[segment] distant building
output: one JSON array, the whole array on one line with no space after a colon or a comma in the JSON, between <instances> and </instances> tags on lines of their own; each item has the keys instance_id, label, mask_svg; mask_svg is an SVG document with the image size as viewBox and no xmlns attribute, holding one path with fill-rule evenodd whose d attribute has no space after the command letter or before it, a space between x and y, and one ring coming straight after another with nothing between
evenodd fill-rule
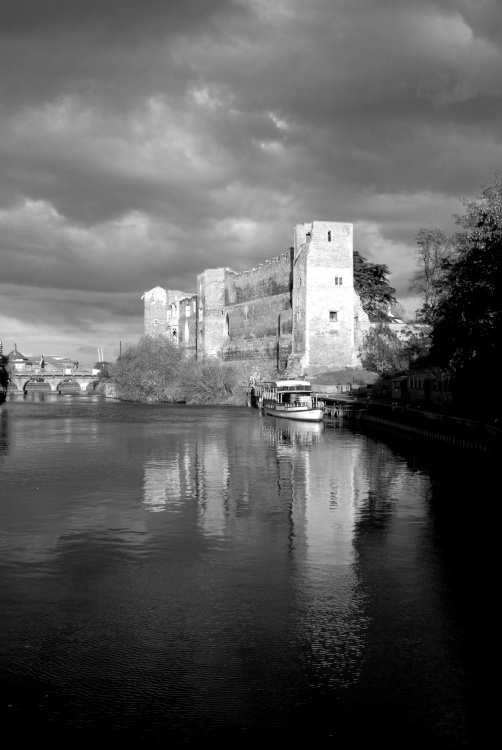
<instances>
[{"instance_id":1,"label":"distant building","mask_svg":"<svg viewBox=\"0 0 502 750\"><path fill-rule=\"evenodd\" d=\"M17 344L14 344L14 350L8 355L9 359L8 369L12 374L27 373L40 374L44 372L59 371L64 370L65 374L69 374L76 368L78 363L69 358L56 355L41 355L38 357L26 356L19 352L17 348Z\"/></svg>"}]
</instances>

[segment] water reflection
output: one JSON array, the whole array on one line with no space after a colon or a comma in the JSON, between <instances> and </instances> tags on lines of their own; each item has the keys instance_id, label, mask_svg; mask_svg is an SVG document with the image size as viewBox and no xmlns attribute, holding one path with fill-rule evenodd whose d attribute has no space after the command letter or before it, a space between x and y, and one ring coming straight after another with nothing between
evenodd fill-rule
<instances>
[{"instance_id":1,"label":"water reflection","mask_svg":"<svg viewBox=\"0 0 502 750\"><path fill-rule=\"evenodd\" d=\"M0 405L0 460L5 457L8 451L8 412L6 408Z\"/></svg>"},{"instance_id":2,"label":"water reflection","mask_svg":"<svg viewBox=\"0 0 502 750\"><path fill-rule=\"evenodd\" d=\"M325 442L323 424L306 424L265 417L231 430L199 429L193 433L191 441L156 444L144 462L143 508L152 512L166 511L179 514L208 540L239 540L240 563L246 559L250 566L257 565L260 556L266 558L270 571L274 570L277 605L288 611L294 606L296 620L293 629L301 655L300 660L310 684L319 688L335 684L348 685L358 679L366 625L364 598L359 591L354 540L358 502L370 494L368 473L361 469L364 462L363 443L356 440L344 441L342 433L332 433ZM253 451L249 450L239 428L252 433ZM340 438L334 446L333 436Z\"/></svg>"},{"instance_id":3,"label":"water reflection","mask_svg":"<svg viewBox=\"0 0 502 750\"><path fill-rule=\"evenodd\" d=\"M251 747L287 744L306 728L313 746L322 747L339 737L338 747L361 746L361 714L380 738L400 735L395 747L465 747L468 698L460 687L470 668L466 656L469 640L459 613L465 604L465 580L478 581L460 529L455 547L442 549L438 539L451 528L451 515L444 511L444 498L452 480L441 464L434 475L415 457L403 457L397 448L353 431L265 418L253 410L147 406L54 397L54 403L8 402L0 416L1 501L0 506L0 644L0 698L18 712L21 727L46 710L46 725L64 727L70 747L86 733L110 748L131 739L131 746L238 746L247 738ZM465 561L453 603L448 599L453 579L447 569L459 556ZM459 497L465 482L457 466ZM421 727L420 743L413 744L417 724Z\"/></svg>"}]
</instances>

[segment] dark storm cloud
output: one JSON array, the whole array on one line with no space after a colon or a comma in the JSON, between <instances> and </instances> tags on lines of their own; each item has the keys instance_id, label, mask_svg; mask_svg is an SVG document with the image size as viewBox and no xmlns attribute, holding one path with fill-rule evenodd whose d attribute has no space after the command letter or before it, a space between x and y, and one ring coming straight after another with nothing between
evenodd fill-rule
<instances>
[{"instance_id":1,"label":"dark storm cloud","mask_svg":"<svg viewBox=\"0 0 502 750\"><path fill-rule=\"evenodd\" d=\"M0 244L2 256L2 283L37 300L33 320L40 320L44 336L63 311L81 346L93 348L86 337L105 335L114 341L130 330L135 336L141 329L141 293L157 284L193 291L197 272L206 267L229 266L241 271L282 252L291 244L293 224L317 218L355 222L355 246L372 260L388 263L400 296L406 297L416 234L423 225L453 229L452 213L461 209L457 196L477 194L480 180L490 181L493 170L501 165L502 148L499 128L502 14L497 0L311 0L159 1L106 0L3 1L0 31ZM17 326L7 314L0 318L3 339ZM21 312L10 293L3 310ZM25 334L24 320L16 329Z\"/></svg>"}]
</instances>

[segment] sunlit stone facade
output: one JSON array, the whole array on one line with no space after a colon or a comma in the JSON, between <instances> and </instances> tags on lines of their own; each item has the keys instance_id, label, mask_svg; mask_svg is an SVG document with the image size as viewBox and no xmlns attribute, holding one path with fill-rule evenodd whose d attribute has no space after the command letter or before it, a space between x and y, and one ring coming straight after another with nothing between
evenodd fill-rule
<instances>
[{"instance_id":1,"label":"sunlit stone facade","mask_svg":"<svg viewBox=\"0 0 502 750\"><path fill-rule=\"evenodd\" d=\"M246 272L238 273L229 268L206 269L197 276L197 295L156 287L143 295L145 314L145 334L165 336L186 350L187 354L199 359L213 357L245 364L249 370L263 376L285 371L291 374L310 374L324 370L359 365L358 350L362 336L370 324L353 284L353 226L347 223L316 221L295 226L294 245L285 253Z\"/></svg>"}]
</instances>

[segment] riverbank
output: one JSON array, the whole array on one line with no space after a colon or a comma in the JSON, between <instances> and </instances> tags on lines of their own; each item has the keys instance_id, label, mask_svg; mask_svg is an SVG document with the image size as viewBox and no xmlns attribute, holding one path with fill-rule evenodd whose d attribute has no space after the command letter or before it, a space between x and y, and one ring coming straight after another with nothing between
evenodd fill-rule
<instances>
[{"instance_id":1,"label":"riverbank","mask_svg":"<svg viewBox=\"0 0 502 750\"><path fill-rule=\"evenodd\" d=\"M456 414L446 414L409 407L404 407L384 402L369 402L355 398L348 398L326 395L326 405L336 402L353 406L352 414L361 424L423 439L432 444L445 444L491 454L498 453L502 445L502 431L495 420L491 421L469 418Z\"/></svg>"}]
</instances>

